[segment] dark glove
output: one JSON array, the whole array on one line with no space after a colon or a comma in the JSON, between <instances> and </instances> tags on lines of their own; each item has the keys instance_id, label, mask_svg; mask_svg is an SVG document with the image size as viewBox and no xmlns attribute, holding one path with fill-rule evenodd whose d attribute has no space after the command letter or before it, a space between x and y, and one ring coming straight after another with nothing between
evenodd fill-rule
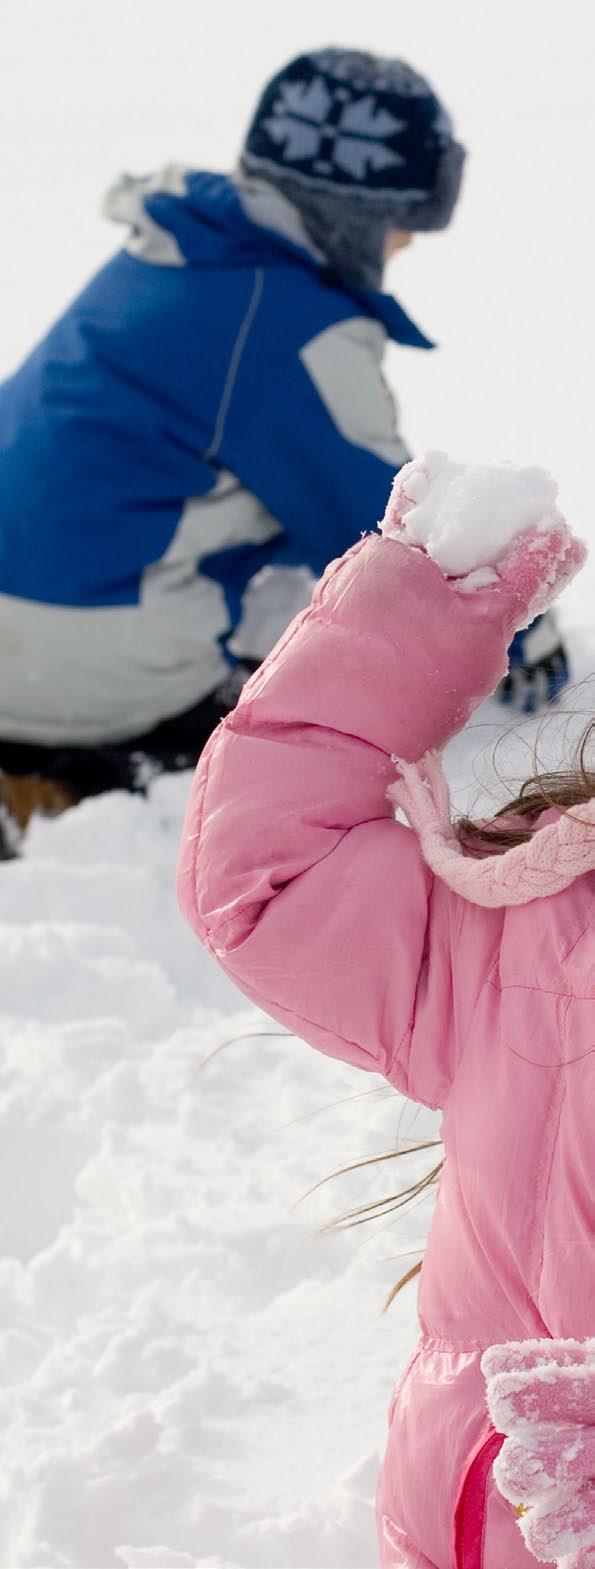
<instances>
[{"instance_id":1,"label":"dark glove","mask_svg":"<svg viewBox=\"0 0 595 1569\"><path fill-rule=\"evenodd\" d=\"M529 627L516 633L509 651L509 672L498 687L496 695L501 702L514 707L525 713L535 712L557 697L569 681L570 673L566 651L561 640L555 617L551 610L533 620Z\"/></svg>"}]
</instances>

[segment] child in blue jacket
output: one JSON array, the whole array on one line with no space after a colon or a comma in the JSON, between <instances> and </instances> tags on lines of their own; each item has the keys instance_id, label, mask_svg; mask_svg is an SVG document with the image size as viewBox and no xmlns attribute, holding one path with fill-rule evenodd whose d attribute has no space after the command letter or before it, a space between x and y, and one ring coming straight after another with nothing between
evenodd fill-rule
<instances>
[{"instance_id":1,"label":"child in blue jacket","mask_svg":"<svg viewBox=\"0 0 595 1569\"><path fill-rule=\"evenodd\" d=\"M106 199L106 215L131 227L124 247L100 270L0 393L0 762L5 800L22 823L34 804L58 806L114 785L137 786L147 757L168 768L194 762L216 721L236 699L246 672L263 658L293 615L308 600L314 578L381 516L393 474L408 459L381 368L386 339L427 349L428 341L392 297L380 292L384 260L416 230L445 227L457 200L464 155L442 106L425 80L400 62L330 47L295 59L267 85L246 136L237 171L230 177L170 165L154 177L123 177Z\"/></svg>"},{"instance_id":2,"label":"child in blue jacket","mask_svg":"<svg viewBox=\"0 0 595 1569\"><path fill-rule=\"evenodd\" d=\"M426 349L429 343L393 298L380 291L384 261L416 231L447 226L457 199L464 156L448 116L426 81L402 62L329 47L295 59L266 86L245 139L237 171L230 177L170 166L154 177L123 177L106 199L106 215L130 226L126 245L101 269L0 393L0 765L3 800L22 827L36 804L54 809L114 785L138 788L147 775L147 758L163 768L193 763L218 719L234 704L246 673L265 656L293 615L308 599L314 578L381 516L394 473L408 457L381 369L386 339ZM555 634L542 626L533 659L520 650L511 682L532 673L551 692L564 674Z\"/></svg>"}]
</instances>

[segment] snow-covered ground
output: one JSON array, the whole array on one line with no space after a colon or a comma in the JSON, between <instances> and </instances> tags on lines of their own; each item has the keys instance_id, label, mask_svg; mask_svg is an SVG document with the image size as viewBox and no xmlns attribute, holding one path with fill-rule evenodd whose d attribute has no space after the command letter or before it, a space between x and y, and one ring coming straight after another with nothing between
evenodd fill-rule
<instances>
[{"instance_id":1,"label":"snow-covered ground","mask_svg":"<svg viewBox=\"0 0 595 1569\"><path fill-rule=\"evenodd\" d=\"M0 1564L15 1569L371 1569L376 1560L371 1499L390 1391L415 1336L415 1288L410 1286L385 1317L379 1310L392 1283L419 1256L431 1208L427 1200L396 1221L329 1236L319 1229L332 1214L391 1190L399 1171L391 1165L351 1174L299 1204L303 1192L337 1167L405 1141L434 1135L436 1125L383 1088L283 1037L239 997L198 948L176 912L172 877L189 779L158 780L147 801L114 796L87 803L60 820L35 822L23 859L0 867ZM405 55L436 80L472 152L464 201L451 233L420 239L392 269L390 283L443 349L435 357L391 350L390 366L410 443L480 460L493 455L549 466L559 482L561 505L580 533L595 540L592 504L593 216L588 201L592 135L592 12L575 0L548 15L536 0L388 5L306 0L294 14L268 0L256 10L222 1L209 16L186 0L109 0L81 7L78 0L22 0L6 9L0 82L3 230L0 302L0 374L8 371L115 240L95 215L98 194L121 165L141 171L171 158L227 167L261 78L300 47L333 39ZM491 703L450 750L449 765L458 803L490 800L491 746L503 717ZM595 669L592 563L566 597L561 613L579 681ZM533 725L499 749L496 769L512 781L530 769ZM435 1159L433 1150L406 1159L410 1181ZM541 740L544 756L563 748L563 723ZM593 688L585 685L569 706L593 710ZM198 1071L218 1044L226 1048Z\"/></svg>"}]
</instances>

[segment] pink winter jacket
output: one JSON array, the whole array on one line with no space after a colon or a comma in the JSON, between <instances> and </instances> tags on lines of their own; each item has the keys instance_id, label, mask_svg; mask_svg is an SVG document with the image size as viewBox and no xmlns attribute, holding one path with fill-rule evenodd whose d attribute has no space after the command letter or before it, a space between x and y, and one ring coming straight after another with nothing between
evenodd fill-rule
<instances>
[{"instance_id":1,"label":"pink winter jacket","mask_svg":"<svg viewBox=\"0 0 595 1569\"><path fill-rule=\"evenodd\" d=\"M197 769L182 846L179 889L183 910L199 936L243 992L285 1026L328 1054L384 1075L404 1095L443 1112L445 1162L418 1293L421 1340L390 1404L388 1445L377 1492L381 1564L390 1569L536 1569L518 1530L514 1508L497 1491L490 1470L501 1443L490 1425L479 1358L493 1343L554 1336L583 1338L595 1332L593 1069L595 1046L595 936L593 927L595 820L579 829L584 856L559 875L555 845L516 904L515 875L476 904L430 870L414 830L396 821L386 791L396 775L390 754L412 761L445 744L502 676L512 632L548 600L548 583L568 577L567 540L513 550L496 583L465 593L465 581L449 580L422 551L378 536L368 537L328 569L312 600L247 686L237 708L215 733Z\"/></svg>"}]
</instances>

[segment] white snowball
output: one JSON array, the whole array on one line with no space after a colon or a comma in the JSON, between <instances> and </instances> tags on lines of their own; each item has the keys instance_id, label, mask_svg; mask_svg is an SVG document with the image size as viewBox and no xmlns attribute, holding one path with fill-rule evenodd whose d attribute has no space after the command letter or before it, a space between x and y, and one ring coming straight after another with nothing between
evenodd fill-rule
<instances>
[{"instance_id":1,"label":"white snowball","mask_svg":"<svg viewBox=\"0 0 595 1569\"><path fill-rule=\"evenodd\" d=\"M556 506L557 487L551 475L537 467L522 468L511 463L494 461L468 466L454 462L440 452L430 452L401 469L381 530L389 535L395 532L393 517L396 506L401 514L400 537L413 544L422 545L447 575L463 575L490 567L498 560L516 536L534 527L547 529L562 521Z\"/></svg>"}]
</instances>

